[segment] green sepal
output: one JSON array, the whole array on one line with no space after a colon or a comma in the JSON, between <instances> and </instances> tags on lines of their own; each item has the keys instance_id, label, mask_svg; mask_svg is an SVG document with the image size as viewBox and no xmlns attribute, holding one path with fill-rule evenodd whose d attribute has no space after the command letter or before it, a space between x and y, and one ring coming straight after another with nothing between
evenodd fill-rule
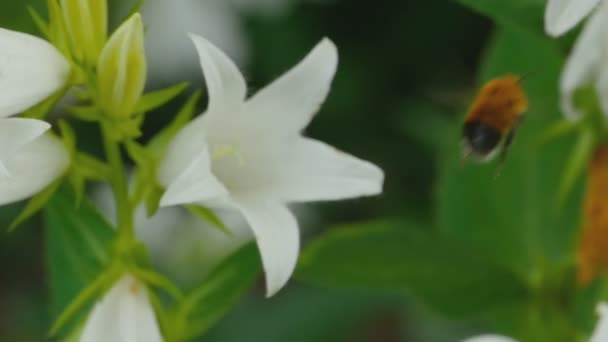
<instances>
[{"instance_id":1,"label":"green sepal","mask_svg":"<svg viewBox=\"0 0 608 342\"><path fill-rule=\"evenodd\" d=\"M39 14L32 6L28 5L27 8L28 11L37 28L44 37L50 40L51 36L49 27L49 23L44 20Z\"/></svg>"},{"instance_id":2,"label":"green sepal","mask_svg":"<svg viewBox=\"0 0 608 342\"><path fill-rule=\"evenodd\" d=\"M146 198L146 212L148 216L149 217L153 216L158 210L160 206L160 201L164 192L162 188L157 186L150 192Z\"/></svg>"},{"instance_id":3,"label":"green sepal","mask_svg":"<svg viewBox=\"0 0 608 342\"><path fill-rule=\"evenodd\" d=\"M30 108L23 112L22 115L24 117L36 119L44 119L46 116L57 103L65 94L69 88L68 86L62 88L53 94L49 97Z\"/></svg>"},{"instance_id":4,"label":"green sepal","mask_svg":"<svg viewBox=\"0 0 608 342\"><path fill-rule=\"evenodd\" d=\"M557 198L558 202L558 207L561 207L572 190L577 180L582 176L590 158L592 152L596 145L597 141L594 130L587 128L583 128L580 134L567 163L564 171L561 177Z\"/></svg>"},{"instance_id":5,"label":"green sepal","mask_svg":"<svg viewBox=\"0 0 608 342\"><path fill-rule=\"evenodd\" d=\"M136 107L135 112L143 113L157 108L167 103L176 97L188 87L188 83L184 82L166 88L161 90L150 92L143 95L140 99Z\"/></svg>"},{"instance_id":6,"label":"green sepal","mask_svg":"<svg viewBox=\"0 0 608 342\"><path fill-rule=\"evenodd\" d=\"M155 155L163 155L170 141L178 132L182 128L188 124L196 112L196 107L201 95L200 91L197 91L192 94L184 104L171 123L157 134L151 141L148 147Z\"/></svg>"},{"instance_id":7,"label":"green sepal","mask_svg":"<svg viewBox=\"0 0 608 342\"><path fill-rule=\"evenodd\" d=\"M231 237L234 237L234 234L230 230L216 214L214 211L209 208L203 206L197 205L187 205L186 207L191 213L210 224L219 230L223 233Z\"/></svg>"},{"instance_id":8,"label":"green sepal","mask_svg":"<svg viewBox=\"0 0 608 342\"><path fill-rule=\"evenodd\" d=\"M101 120L101 114L98 108L92 105L85 106L72 106L68 108L68 111L76 118L83 121L88 122L95 122Z\"/></svg>"},{"instance_id":9,"label":"green sepal","mask_svg":"<svg viewBox=\"0 0 608 342\"><path fill-rule=\"evenodd\" d=\"M28 200L28 201L25 207L20 213L12 222L7 230L10 232L14 231L17 227L36 214L44 208L63 181L63 178L59 178L52 183L44 189Z\"/></svg>"},{"instance_id":10,"label":"green sepal","mask_svg":"<svg viewBox=\"0 0 608 342\"><path fill-rule=\"evenodd\" d=\"M255 245L250 243L239 250L225 260L212 271L209 276L205 278L201 284L186 295L184 299L178 303L176 308L168 315L171 324L167 324L166 337L168 341L188 341L202 334L210 328L234 306L245 292L252 286L256 279L260 269L259 257Z\"/></svg>"},{"instance_id":11,"label":"green sepal","mask_svg":"<svg viewBox=\"0 0 608 342\"><path fill-rule=\"evenodd\" d=\"M132 268L128 270L137 278L141 280L147 284L153 287L163 290L170 295L177 301L183 300L184 296L180 290L167 278L159 273L149 270L138 268Z\"/></svg>"},{"instance_id":12,"label":"green sepal","mask_svg":"<svg viewBox=\"0 0 608 342\"><path fill-rule=\"evenodd\" d=\"M121 269L117 267L109 269L98 276L98 278L82 290L75 299L74 299L54 322L48 334L49 337L55 336L87 303L92 301L97 297L104 293L119 277L122 273Z\"/></svg>"},{"instance_id":13,"label":"green sepal","mask_svg":"<svg viewBox=\"0 0 608 342\"><path fill-rule=\"evenodd\" d=\"M47 4L49 15L49 26L48 24L49 32L49 39L52 44L69 59L72 60L72 54L70 49L70 45L68 39L66 25L63 16L61 8L57 0L48 0Z\"/></svg>"}]
</instances>

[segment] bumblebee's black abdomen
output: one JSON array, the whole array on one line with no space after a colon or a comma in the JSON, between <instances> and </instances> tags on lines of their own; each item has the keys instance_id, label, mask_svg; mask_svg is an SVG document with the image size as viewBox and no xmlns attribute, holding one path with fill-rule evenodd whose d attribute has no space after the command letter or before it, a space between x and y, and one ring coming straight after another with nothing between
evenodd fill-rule
<instances>
[{"instance_id":1,"label":"bumblebee's black abdomen","mask_svg":"<svg viewBox=\"0 0 608 342\"><path fill-rule=\"evenodd\" d=\"M463 130L463 137L474 154L483 155L488 154L497 147L501 139L501 132L494 128L484 124L476 120L477 121L465 122Z\"/></svg>"}]
</instances>

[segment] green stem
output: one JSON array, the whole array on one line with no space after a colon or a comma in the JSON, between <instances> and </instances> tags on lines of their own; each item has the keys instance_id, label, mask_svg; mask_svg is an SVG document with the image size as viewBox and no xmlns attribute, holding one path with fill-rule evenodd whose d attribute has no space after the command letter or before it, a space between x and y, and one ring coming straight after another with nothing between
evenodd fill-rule
<instances>
[{"instance_id":1,"label":"green stem","mask_svg":"<svg viewBox=\"0 0 608 342\"><path fill-rule=\"evenodd\" d=\"M110 180L113 191L116 207L119 236L122 242L129 244L135 240L135 236L133 220L133 211L130 204L126 174L123 161L121 155L119 143L112 138L111 129L110 125L102 123L101 127L105 152L112 171Z\"/></svg>"}]
</instances>

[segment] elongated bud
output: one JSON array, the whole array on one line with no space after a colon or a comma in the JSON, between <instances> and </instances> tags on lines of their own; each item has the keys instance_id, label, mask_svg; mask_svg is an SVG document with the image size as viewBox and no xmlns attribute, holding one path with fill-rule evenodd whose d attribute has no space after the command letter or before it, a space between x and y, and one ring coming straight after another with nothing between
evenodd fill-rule
<instances>
[{"instance_id":1,"label":"elongated bud","mask_svg":"<svg viewBox=\"0 0 608 342\"><path fill-rule=\"evenodd\" d=\"M589 167L586 194L585 194L583 214L583 231L578 253L578 280L580 285L585 286L594 279L600 272L604 272L608 270L608 145L602 145L595 150Z\"/></svg>"},{"instance_id":2,"label":"elongated bud","mask_svg":"<svg viewBox=\"0 0 608 342\"><path fill-rule=\"evenodd\" d=\"M72 53L76 59L92 66L96 65L100 53L106 41L107 35L107 0L61 0L61 6L71 46Z\"/></svg>"},{"instance_id":3,"label":"elongated bud","mask_svg":"<svg viewBox=\"0 0 608 342\"><path fill-rule=\"evenodd\" d=\"M137 12L126 21L113 33L101 54L98 66L99 100L105 112L113 118L118 119L126 119L132 114L143 91L146 79L146 63L144 47L144 35L141 17Z\"/></svg>"}]
</instances>

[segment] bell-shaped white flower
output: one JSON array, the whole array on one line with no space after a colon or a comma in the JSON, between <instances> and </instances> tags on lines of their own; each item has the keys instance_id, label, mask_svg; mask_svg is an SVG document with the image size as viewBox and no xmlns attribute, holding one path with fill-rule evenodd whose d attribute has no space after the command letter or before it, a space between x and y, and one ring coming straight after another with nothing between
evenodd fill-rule
<instances>
[{"instance_id":1,"label":"bell-shaped white flower","mask_svg":"<svg viewBox=\"0 0 608 342\"><path fill-rule=\"evenodd\" d=\"M267 296L273 295L286 283L294 269L299 252L299 231L297 221L285 203L303 201L332 200L378 194L382 190L383 172L373 164L353 157L319 141L303 137L300 132L308 125L326 97L337 66L337 49L329 39L323 39L304 60L271 84L246 100L246 85L243 77L233 62L217 48L203 38L193 35L192 39L197 49L207 85L209 100L207 111L185 127L170 144L159 171L159 179L167 190L161 200L162 206L190 203L199 203L213 207L235 208L243 214L253 231L260 251L267 281Z\"/></svg>"},{"instance_id":2,"label":"bell-shaped white flower","mask_svg":"<svg viewBox=\"0 0 608 342\"><path fill-rule=\"evenodd\" d=\"M55 92L66 84L70 71L70 64L51 44L34 36L0 28L0 205L24 199L40 191L60 175L67 167L68 157L63 145L49 136L42 134L50 128L49 124L40 120L9 117L33 106Z\"/></svg>"},{"instance_id":3,"label":"bell-shaped white flower","mask_svg":"<svg viewBox=\"0 0 608 342\"><path fill-rule=\"evenodd\" d=\"M599 4L601 0L548 0L545 13L545 29L547 33L553 36L558 36L563 34L571 29L592 12L595 7Z\"/></svg>"},{"instance_id":4,"label":"bell-shaped white flower","mask_svg":"<svg viewBox=\"0 0 608 342\"><path fill-rule=\"evenodd\" d=\"M65 85L70 73L70 64L56 48L46 41L32 35L0 28L0 117L10 116L26 110L49 96Z\"/></svg>"},{"instance_id":5,"label":"bell-shaped white flower","mask_svg":"<svg viewBox=\"0 0 608 342\"><path fill-rule=\"evenodd\" d=\"M146 286L131 275L125 274L104 296L93 308L88 318L81 335L80 342L161 342L162 338L153 308L150 303Z\"/></svg>"},{"instance_id":6,"label":"bell-shaped white flower","mask_svg":"<svg viewBox=\"0 0 608 342\"><path fill-rule=\"evenodd\" d=\"M578 38L562 72L560 83L561 101L561 106L564 113L571 118L575 118L580 115L574 104L574 94L576 90L583 86L590 85L594 85L596 90L601 96L598 97L600 101L604 113L608 114L608 69L608 2L603 2L593 14L581 34Z\"/></svg>"}]
</instances>

